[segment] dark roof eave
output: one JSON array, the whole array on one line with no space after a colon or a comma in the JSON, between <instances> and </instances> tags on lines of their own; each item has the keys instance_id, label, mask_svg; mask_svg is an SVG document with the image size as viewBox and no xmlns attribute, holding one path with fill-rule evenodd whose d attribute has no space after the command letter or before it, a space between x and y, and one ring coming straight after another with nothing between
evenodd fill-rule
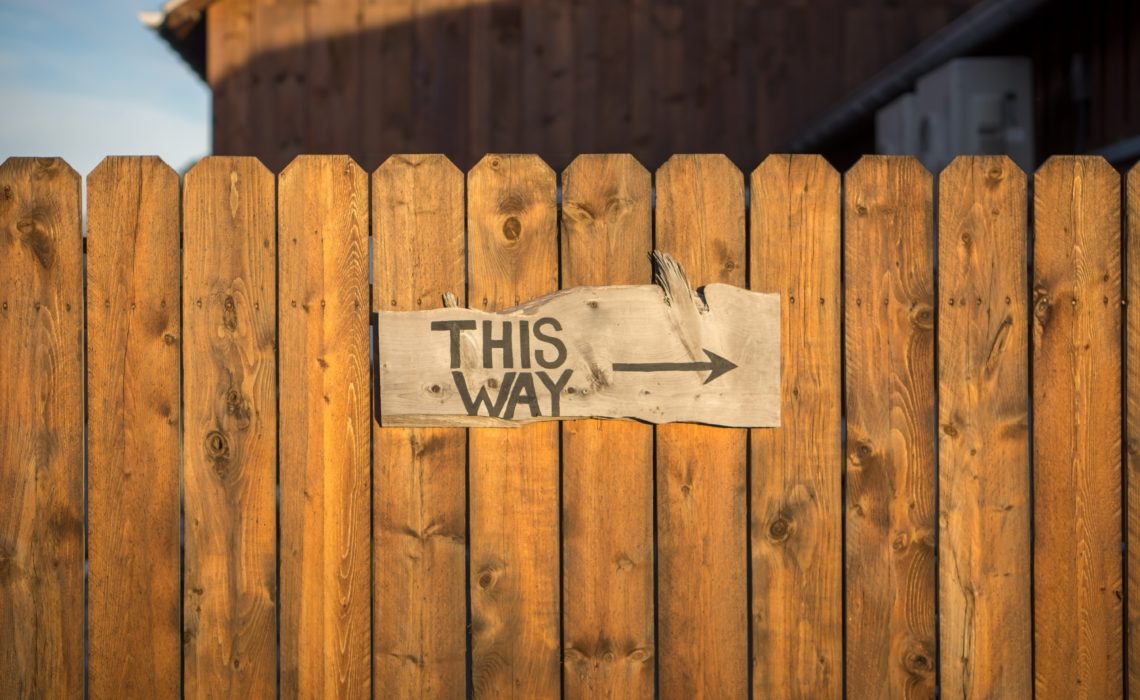
<instances>
[{"instance_id":1,"label":"dark roof eave","mask_svg":"<svg viewBox=\"0 0 1140 700\"><path fill-rule=\"evenodd\" d=\"M214 0L168 0L161 12L140 14L140 19L148 26L157 32L200 78L206 81L206 33L205 8Z\"/></svg>"}]
</instances>

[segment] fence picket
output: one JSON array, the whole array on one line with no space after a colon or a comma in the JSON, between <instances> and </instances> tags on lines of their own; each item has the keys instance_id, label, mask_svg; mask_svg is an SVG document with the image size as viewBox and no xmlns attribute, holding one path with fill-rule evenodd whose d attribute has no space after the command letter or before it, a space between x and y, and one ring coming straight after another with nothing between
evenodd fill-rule
<instances>
[{"instance_id":1,"label":"fence picket","mask_svg":"<svg viewBox=\"0 0 1140 700\"><path fill-rule=\"evenodd\" d=\"M510 430L478 429L469 431L471 636L472 680L476 697L552 698L560 694L559 513L559 431L556 422L543 422ZM468 176L468 297L471 307L491 311L507 308L558 289L558 253L554 174L537 155L487 155L470 172Z\"/></svg>"},{"instance_id":2,"label":"fence picket","mask_svg":"<svg viewBox=\"0 0 1140 700\"><path fill-rule=\"evenodd\" d=\"M939 373L940 651L942 691L948 697L1032 697L1031 648L1028 392L1027 229L1026 178L1013 162L1004 157L963 157L955 159L941 175L939 191Z\"/></svg>"},{"instance_id":3,"label":"fence picket","mask_svg":"<svg viewBox=\"0 0 1140 700\"><path fill-rule=\"evenodd\" d=\"M60 159L10 158L0 165L0 697L79 697L83 692L84 523L83 502L83 286L79 175Z\"/></svg>"},{"instance_id":4,"label":"fence picket","mask_svg":"<svg viewBox=\"0 0 1140 700\"><path fill-rule=\"evenodd\" d=\"M748 693L747 488L747 431L681 424L659 425L656 432L658 545L658 636L660 691L664 698L707 697L742 697ZM657 172L656 247L681 261L693 286L716 282L745 286L746 253L742 172L725 157L718 155L674 155Z\"/></svg>"},{"instance_id":5,"label":"fence picket","mask_svg":"<svg viewBox=\"0 0 1140 700\"><path fill-rule=\"evenodd\" d=\"M846 662L847 693L852 697L898 698L934 695L935 672L934 603L935 587L934 536L934 324L932 179L913 158L869 156L862 158L845 176L845 319L847 431L846 578L847 631Z\"/></svg>"},{"instance_id":6,"label":"fence picket","mask_svg":"<svg viewBox=\"0 0 1140 700\"><path fill-rule=\"evenodd\" d=\"M566 697L652 698L654 690L653 483L653 429L650 425L623 421L567 421L562 427L563 465L563 602L565 690ZM652 277L648 254L652 245L652 205L649 173L630 155L583 155L575 159L563 173L562 260L562 287L615 284L647 284Z\"/></svg>"},{"instance_id":7,"label":"fence picket","mask_svg":"<svg viewBox=\"0 0 1140 700\"><path fill-rule=\"evenodd\" d=\"M454 428L378 428L374 429L374 645L375 689L377 697L463 698L467 690L466 517L466 431ZM444 156L407 155L388 158L373 175L374 282L373 310L409 310L439 308L446 292L453 292L465 304L464 217L464 175Z\"/></svg>"},{"instance_id":8,"label":"fence picket","mask_svg":"<svg viewBox=\"0 0 1140 700\"><path fill-rule=\"evenodd\" d=\"M1035 416L1033 432L1035 681L1037 698L1119 697L1123 696L1121 510L1121 314L1120 177L1103 159L1092 157L1053 157L1038 170L1034 182L1033 397Z\"/></svg>"},{"instance_id":9,"label":"fence picket","mask_svg":"<svg viewBox=\"0 0 1140 700\"><path fill-rule=\"evenodd\" d=\"M841 347L842 291L840 276L840 182L838 173L820 156L770 156L751 175L750 289L782 295L781 335L784 339L781 362L782 427L751 430L751 518L753 674L752 695L758 698L796 697L835 698L842 693L842 526Z\"/></svg>"},{"instance_id":10,"label":"fence picket","mask_svg":"<svg viewBox=\"0 0 1140 700\"><path fill-rule=\"evenodd\" d=\"M183 638L185 696L272 697L277 691L276 468L277 447L276 280L275 184L273 175L254 158L213 156L200 161L185 175L183 208L184 434L183 468L185 528Z\"/></svg>"},{"instance_id":11,"label":"fence picket","mask_svg":"<svg viewBox=\"0 0 1140 700\"><path fill-rule=\"evenodd\" d=\"M1126 179L1127 234L1121 237L1120 176L1100 157L1053 157L1034 175L1033 243L1028 242L1027 178L1007 157L959 157L940 176L936 250L932 177L912 158L867 156L841 178L820 156L772 156L752 172L748 210L741 172L722 155L676 155L651 176L631 155L581 155L564 171L561 213L552 170L535 155L488 155L465 175L442 155L397 155L368 177L348 156L300 156L277 179L254 158L208 157L189 170L180 195L177 175L156 157L108 157L90 176L85 270L78 175L59 159L9 158L0 174L0 696L307 697L885 697L1118 697L1140 690L1140 476L1140 302L1140 225L1140 168ZM563 288L647 283L652 247L676 256L696 286L716 281L781 294L781 428L748 430L584 419L507 429L381 428L373 418L369 312L438 309L448 291L472 309L502 310ZM520 40L555 52L527 81L559 62L568 50L531 33L544 10L479 11L472 36L476 61ZM631 22L656 21L669 61L714 37L721 24L682 27L689 0L653 9L636 0ZM503 140L514 121L538 119L532 107L478 116L457 139ZM558 16L595 23L609 10L594 6ZM425 23L416 30L433 43L443 39ZM428 56L416 75L440 70Z\"/></svg>"},{"instance_id":12,"label":"fence picket","mask_svg":"<svg viewBox=\"0 0 1140 700\"><path fill-rule=\"evenodd\" d=\"M180 253L179 180L177 174L157 157L115 157L106 159L88 176L87 303L88 488L89 626L89 689L92 697L181 697L180 432Z\"/></svg>"},{"instance_id":13,"label":"fence picket","mask_svg":"<svg viewBox=\"0 0 1140 700\"><path fill-rule=\"evenodd\" d=\"M371 397L368 266L368 177L355 162L345 156L300 156L279 175L278 190L280 458L280 518L281 694L286 697L369 697L371 685L370 469Z\"/></svg>"},{"instance_id":14,"label":"fence picket","mask_svg":"<svg viewBox=\"0 0 1140 700\"><path fill-rule=\"evenodd\" d=\"M1127 368L1127 419L1126 430L1128 502L1127 517L1127 584L1128 588L1126 637L1128 653L1127 664L1127 685L1131 699L1140 697L1140 165L1133 167L1127 177L1127 234L1126 238L1127 284L1126 290Z\"/></svg>"}]
</instances>

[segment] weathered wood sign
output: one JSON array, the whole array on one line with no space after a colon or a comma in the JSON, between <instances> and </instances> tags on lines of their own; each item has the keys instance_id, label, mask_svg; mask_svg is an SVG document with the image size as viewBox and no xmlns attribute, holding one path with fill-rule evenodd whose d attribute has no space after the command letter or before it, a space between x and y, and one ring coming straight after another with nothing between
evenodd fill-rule
<instances>
[{"instance_id":1,"label":"weathered wood sign","mask_svg":"<svg viewBox=\"0 0 1140 700\"><path fill-rule=\"evenodd\" d=\"M656 285L571 288L495 314L453 307L413 312L383 312L378 315L378 351L381 424L388 426L510 426L534 421L593 417L638 419L654 423L693 422L736 427L773 427L780 423L779 380L779 297L720 284L705 286L702 297L692 291L679 264L664 254L654 253Z\"/></svg>"}]
</instances>

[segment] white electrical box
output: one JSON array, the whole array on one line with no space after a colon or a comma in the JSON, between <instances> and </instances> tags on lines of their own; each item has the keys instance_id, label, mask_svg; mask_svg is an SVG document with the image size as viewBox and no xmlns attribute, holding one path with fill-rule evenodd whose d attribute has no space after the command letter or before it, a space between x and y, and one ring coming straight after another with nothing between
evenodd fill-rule
<instances>
[{"instance_id":1,"label":"white electrical box","mask_svg":"<svg viewBox=\"0 0 1140 700\"><path fill-rule=\"evenodd\" d=\"M957 155L1007 155L1026 172L1032 172L1035 165L1033 147L1032 69L1028 58L1009 58L965 58L952 60L919 79L913 96L907 95L881 109L876 116L876 140L881 152L915 155L935 175ZM900 143L905 150L886 151L884 147L893 149Z\"/></svg>"}]
</instances>

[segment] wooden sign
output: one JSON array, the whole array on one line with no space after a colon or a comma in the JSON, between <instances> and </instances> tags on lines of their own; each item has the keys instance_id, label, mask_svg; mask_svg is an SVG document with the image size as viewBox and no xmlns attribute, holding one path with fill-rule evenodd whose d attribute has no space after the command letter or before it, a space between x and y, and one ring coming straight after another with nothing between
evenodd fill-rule
<instances>
[{"instance_id":1,"label":"wooden sign","mask_svg":"<svg viewBox=\"0 0 1140 700\"><path fill-rule=\"evenodd\" d=\"M637 419L654 423L689 422L738 427L771 427L780 425L779 297L720 284L707 285L700 296L692 291L679 264L664 254L654 253L656 285L583 287L562 291L501 312L491 313L451 306L429 311L379 313L377 321L381 424L388 426L510 426L534 421L593 417Z\"/></svg>"}]
</instances>

